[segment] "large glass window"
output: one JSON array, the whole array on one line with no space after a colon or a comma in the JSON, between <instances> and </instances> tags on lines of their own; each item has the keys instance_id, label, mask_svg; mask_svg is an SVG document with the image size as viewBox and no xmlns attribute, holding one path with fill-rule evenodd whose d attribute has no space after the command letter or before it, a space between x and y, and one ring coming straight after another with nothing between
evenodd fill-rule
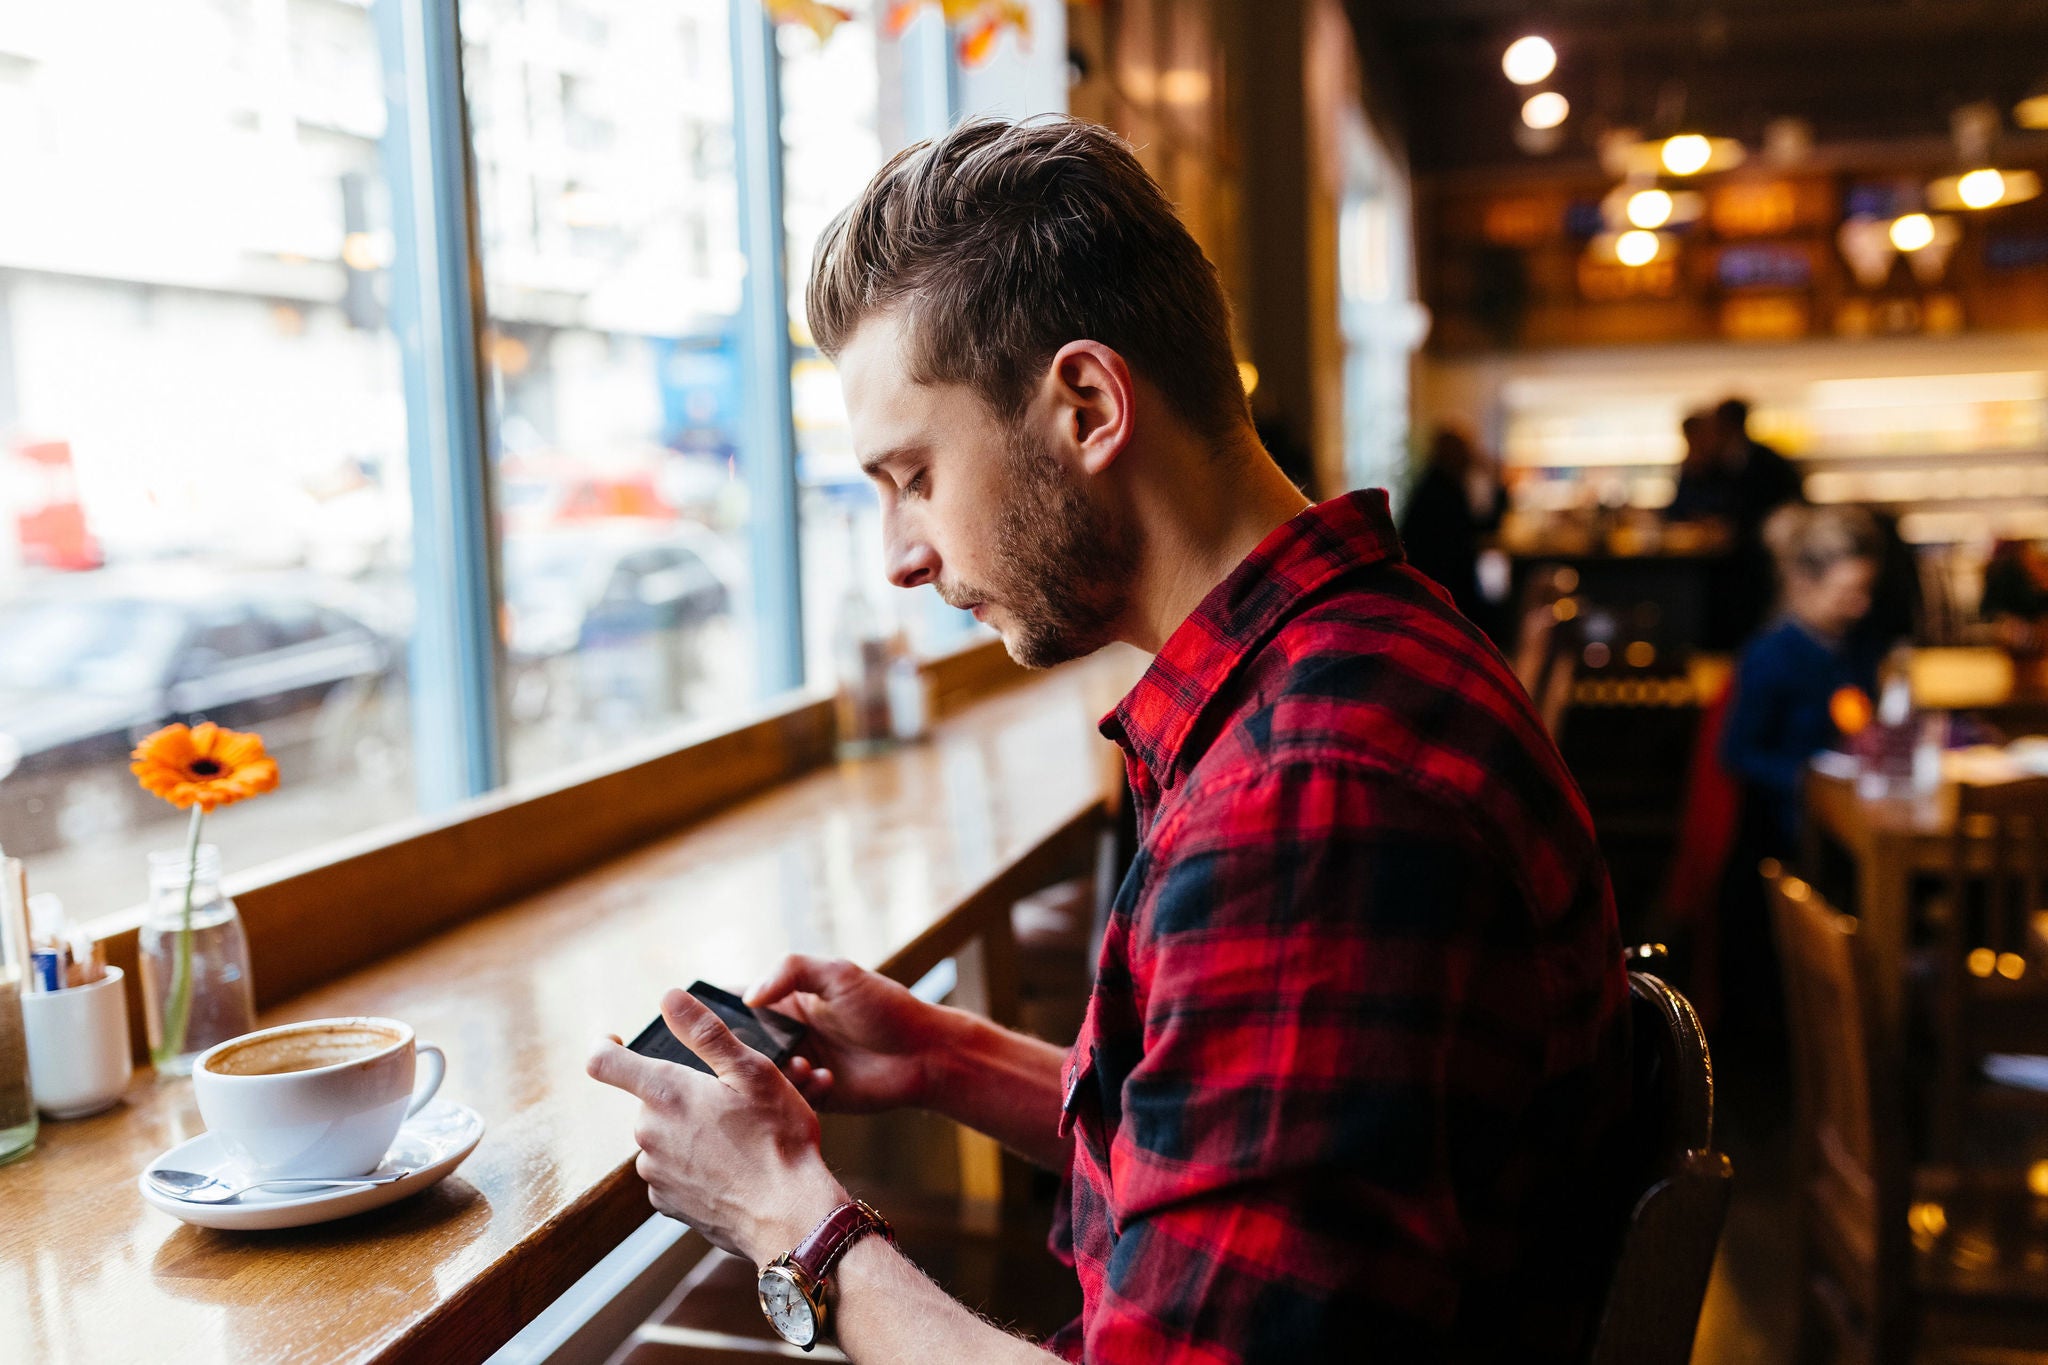
<instances>
[{"instance_id":1,"label":"large glass window","mask_svg":"<svg viewBox=\"0 0 2048 1365\"><path fill-rule=\"evenodd\" d=\"M856 622L893 622L898 605L883 580L879 509L873 490L857 466L836 371L814 346L806 323L804 295L818 236L841 209L857 196L886 156L907 141L899 100L883 98L898 87L899 43L879 35L871 13L862 13L821 39L810 30L787 24L777 31L784 160L784 205L792 354L791 393L797 448L807 676L827 684L834 678L836 636Z\"/></svg>"},{"instance_id":2,"label":"large glass window","mask_svg":"<svg viewBox=\"0 0 2048 1365\"><path fill-rule=\"evenodd\" d=\"M379 157L386 116L378 44L366 8L324 0L71 0L0 7L0 424L0 846L28 860L33 890L59 892L75 916L106 912L144 899L146 852L177 843L182 816L139 790L126 765L133 742L162 723L203 719L261 732L282 766L279 792L217 813L207 825L233 872L411 812L405 647L411 610L406 419L398 349L386 322L389 200Z\"/></svg>"},{"instance_id":3,"label":"large glass window","mask_svg":"<svg viewBox=\"0 0 2048 1365\"><path fill-rule=\"evenodd\" d=\"M831 681L831 642L855 584L876 618L931 651L977 628L926 591L908 598L883 586L877 504L855 467L836 377L803 331L802 292L816 235L895 149L941 130L962 101L956 44L934 4L893 35L890 3L871 0L826 40L788 23L774 34L782 122L762 156L784 164L737 171L736 107L757 109L768 62L730 24L760 22L756 0L465 0L458 8L470 164L440 155L442 64L443 5L364 0L77 0L0 7L0 503L0 847L30 859L32 881L87 916L139 901L145 852L176 841L182 816L140 793L126 767L135 740L167 721L207 719L262 732L284 770L280 792L219 812L208 826L234 871L414 813L416 782L440 805L501 769L520 779L754 707L791 608L751 582L799 534L810 680ZM749 381L742 193L763 204L779 173L787 254L795 449L787 451ZM462 260L466 221L421 222L422 210L454 216L463 187L474 193L485 321L424 342L438 280L395 258L417 240L424 272ZM485 513L461 473L471 459L489 460L502 659L484 659L468 588L486 575L462 522ZM412 716L454 714L492 685L504 700L502 735L481 722L427 755L414 750ZM471 450L459 356L472 340L483 362L486 451ZM800 510L750 508L748 488L794 457ZM986 44L995 71L1026 47L1014 34ZM422 505L422 554L413 553L415 486L450 504ZM1033 30L1056 60L1057 20Z\"/></svg>"},{"instance_id":4,"label":"large glass window","mask_svg":"<svg viewBox=\"0 0 2048 1365\"><path fill-rule=\"evenodd\" d=\"M728 0L465 0L461 11L489 329L484 341L500 532L509 774L522 779L689 720L734 714L756 701L744 462L778 453L742 449L740 306L745 266L740 249Z\"/></svg>"},{"instance_id":5,"label":"large glass window","mask_svg":"<svg viewBox=\"0 0 2048 1365\"><path fill-rule=\"evenodd\" d=\"M778 32L790 323L794 348L791 382L797 445L807 671L816 682L832 680L839 636L848 629L901 631L924 653L946 648L978 629L971 617L947 608L928 587L906 595L886 585L879 508L873 488L857 466L836 371L814 346L806 325L804 295L818 236L896 150L946 127L952 83L950 43L938 5L928 5L894 35L888 34L888 0L877 0L822 39L803 26L785 25Z\"/></svg>"}]
</instances>

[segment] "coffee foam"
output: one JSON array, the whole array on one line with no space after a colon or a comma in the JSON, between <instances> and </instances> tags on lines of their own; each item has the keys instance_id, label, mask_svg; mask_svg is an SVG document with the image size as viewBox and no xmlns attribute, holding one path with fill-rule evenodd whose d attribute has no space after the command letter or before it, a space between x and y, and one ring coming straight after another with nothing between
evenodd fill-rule
<instances>
[{"instance_id":1,"label":"coffee foam","mask_svg":"<svg viewBox=\"0 0 2048 1365\"><path fill-rule=\"evenodd\" d=\"M280 1074L314 1069L370 1057L402 1041L404 1035L397 1031L365 1025L337 1025L275 1034L222 1050L208 1061L206 1069L217 1074L245 1076Z\"/></svg>"}]
</instances>

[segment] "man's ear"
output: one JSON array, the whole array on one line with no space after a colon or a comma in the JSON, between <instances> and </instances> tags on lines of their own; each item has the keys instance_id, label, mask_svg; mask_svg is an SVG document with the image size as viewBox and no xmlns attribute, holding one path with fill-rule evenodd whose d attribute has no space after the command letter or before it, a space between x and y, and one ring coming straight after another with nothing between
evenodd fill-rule
<instances>
[{"instance_id":1,"label":"man's ear","mask_svg":"<svg viewBox=\"0 0 2048 1365\"><path fill-rule=\"evenodd\" d=\"M1068 343L1055 354L1046 374L1047 395L1057 414L1061 442L1089 475L1102 473L1116 460L1132 437L1136 415L1136 386L1127 362L1113 349L1095 341L1080 340Z\"/></svg>"}]
</instances>

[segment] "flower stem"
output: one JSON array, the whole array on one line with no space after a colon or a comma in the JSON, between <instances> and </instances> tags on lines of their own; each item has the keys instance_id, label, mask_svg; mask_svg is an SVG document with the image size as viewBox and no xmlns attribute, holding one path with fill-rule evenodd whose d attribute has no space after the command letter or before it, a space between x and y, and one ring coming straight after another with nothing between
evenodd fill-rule
<instances>
[{"instance_id":1,"label":"flower stem","mask_svg":"<svg viewBox=\"0 0 2048 1365\"><path fill-rule=\"evenodd\" d=\"M204 808L195 804L192 808L186 853L187 881L169 999L167 1003L161 1041L153 1059L159 1067L183 1053L188 1028L193 987L192 974L193 938L193 902L197 877L197 856Z\"/></svg>"}]
</instances>

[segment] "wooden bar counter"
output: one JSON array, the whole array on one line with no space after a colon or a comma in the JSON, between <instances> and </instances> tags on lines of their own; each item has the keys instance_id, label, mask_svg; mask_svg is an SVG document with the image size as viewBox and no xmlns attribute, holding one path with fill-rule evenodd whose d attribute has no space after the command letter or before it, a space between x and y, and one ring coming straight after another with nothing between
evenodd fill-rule
<instances>
[{"instance_id":1,"label":"wooden bar counter","mask_svg":"<svg viewBox=\"0 0 2048 1365\"><path fill-rule=\"evenodd\" d=\"M480 1146L449 1179L410 1200L334 1223L267 1233L227 1233L188 1226L144 1204L135 1177L156 1155L203 1130L186 1080L162 1084L141 1070L124 1103L103 1116L45 1124L35 1152L0 1171L0 1359L66 1365L107 1363L423 1361L440 1365L484 1359L650 1215L643 1187L632 1170L634 1100L585 1077L585 1055L599 1033L633 1034L655 1014L661 992L698 977L744 987L787 951L845 955L908 981L963 948L1000 961L1011 901L1076 865L1094 840L1113 768L1093 724L1136 677L1143 660L1124 650L1022 682L939 723L932 740L859 763L826 764L541 889L499 905L263 1009L261 1025L352 1013L399 1017L447 1052L443 1096L473 1107L488 1125ZM325 952L350 965L363 959L353 921L380 922L404 907L358 904L321 894L325 924L295 923L294 962ZM420 876L464 876L454 865Z\"/></svg>"}]
</instances>

